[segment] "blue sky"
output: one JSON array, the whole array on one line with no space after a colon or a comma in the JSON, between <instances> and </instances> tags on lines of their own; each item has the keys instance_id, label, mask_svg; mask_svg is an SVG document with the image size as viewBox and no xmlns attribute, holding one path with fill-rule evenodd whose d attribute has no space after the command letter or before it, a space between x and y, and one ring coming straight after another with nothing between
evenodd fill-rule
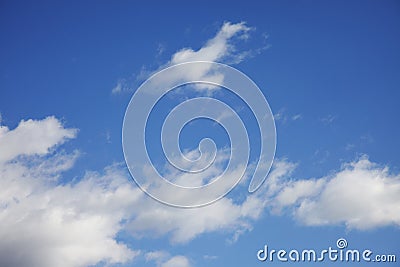
<instances>
[{"instance_id":1,"label":"blue sky","mask_svg":"<svg viewBox=\"0 0 400 267\"><path fill-rule=\"evenodd\" d=\"M370 249L377 253L396 254L399 261L400 235L400 160L398 156L400 129L398 122L399 111L400 59L400 4L395 1L276 1L235 3L225 2L203 2L192 5L176 2L154 4L122 1L117 4L105 1L47 2L3 1L0 5L0 193L0 261L2 266L176 266L254 266L292 264L275 262L259 262L255 254L266 244L274 248L321 249L334 246L338 238L346 238L351 248ZM229 64L249 76L263 92L274 114L277 133L276 163L262 188L251 196L247 192L247 181L222 200L202 209L184 210L164 206L145 195L132 180L125 165L121 139L124 114L133 93L148 76L161 68L195 58ZM183 133L185 149L194 149L202 135L198 132L210 125L206 120ZM226 146L228 140L221 129L216 129L215 138L220 149ZM225 26L238 26L231 37L215 39ZM163 99L167 108L183 97L179 92L176 99ZM224 48L217 56L210 55L217 50L212 41ZM395 266L395 263L370 263L379 266ZM176 59L183 52L190 52L187 58ZM336 266L345 264L325 262L323 266ZM150 152L157 157L159 146ZM232 99L231 104L240 106L240 102ZM310 263L291 263L306 267ZM216 98L230 100L224 94ZM356 266L363 263L347 263Z\"/></svg>"}]
</instances>

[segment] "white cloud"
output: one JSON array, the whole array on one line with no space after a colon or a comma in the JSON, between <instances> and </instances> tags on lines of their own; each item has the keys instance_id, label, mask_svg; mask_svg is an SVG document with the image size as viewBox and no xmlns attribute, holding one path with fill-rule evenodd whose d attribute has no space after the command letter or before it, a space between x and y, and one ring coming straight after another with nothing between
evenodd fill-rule
<instances>
[{"instance_id":1,"label":"white cloud","mask_svg":"<svg viewBox=\"0 0 400 267\"><path fill-rule=\"evenodd\" d=\"M158 237L163 235L170 234L172 243L183 243L191 240L199 235L207 232L211 232L224 229L234 231L232 230L243 228L247 229L248 225L247 221L250 217L242 208L242 206L234 204L231 199L225 198L211 205L198 209L180 209L159 204L151 200L147 203L143 201L139 210L129 226L129 230L136 236L141 237L144 233L148 236Z\"/></svg>"},{"instance_id":2,"label":"white cloud","mask_svg":"<svg viewBox=\"0 0 400 267\"><path fill-rule=\"evenodd\" d=\"M205 61L230 62L239 63L247 57L252 55L251 51L239 52L235 46L235 41L247 39L252 28L248 27L245 22L235 23L225 22L214 37L208 40L202 47L197 50L190 48L183 48L172 55L169 61L156 71L149 71L142 68L141 72L138 77L140 79L147 78L156 72L169 66L181 63L193 61ZM210 68L206 68L198 66L191 66L186 69L185 73L169 73L168 80L162 82L163 87L167 87L171 84L178 80L180 80L184 77L193 80L203 80L212 81L216 83L221 84L224 78L223 75L213 74ZM112 90L112 93L115 94L132 91L128 85L126 80L120 80ZM200 90L206 90L211 91L219 87L197 84L196 88Z\"/></svg>"},{"instance_id":3,"label":"white cloud","mask_svg":"<svg viewBox=\"0 0 400 267\"><path fill-rule=\"evenodd\" d=\"M294 121L301 120L303 117L303 115L299 113L297 114L291 115L287 112L286 108L280 108L274 115L274 120L283 124L285 124L290 120Z\"/></svg>"},{"instance_id":4,"label":"white cloud","mask_svg":"<svg viewBox=\"0 0 400 267\"><path fill-rule=\"evenodd\" d=\"M163 54L165 52L166 48L165 44L159 43L157 49L157 56L159 56Z\"/></svg>"},{"instance_id":5,"label":"white cloud","mask_svg":"<svg viewBox=\"0 0 400 267\"><path fill-rule=\"evenodd\" d=\"M48 117L38 121L33 120L21 121L16 129L11 131L5 126L0 126L0 145L1 149L0 158L0 162L6 161L14 158L19 155L32 155L36 154L43 155L49 152L49 149L54 146L64 143L68 139L76 137L77 129L65 129L60 122L54 117Z\"/></svg>"},{"instance_id":6,"label":"white cloud","mask_svg":"<svg viewBox=\"0 0 400 267\"><path fill-rule=\"evenodd\" d=\"M166 65L162 66L159 70L169 66L181 63L195 61L206 61L219 62L234 61L237 63L241 61L245 58L245 54L237 52L234 43L235 38L242 39L246 39L251 28L247 27L244 22L233 24L229 22L225 22L215 36L207 41L205 45L198 50L194 50L191 48L183 48L172 55L170 60ZM222 84L224 80L224 74L215 70L213 70L211 65L189 65L191 66L186 66L184 74L180 71L176 73L170 72L167 78L161 82L162 87L164 88L176 83L176 81L187 80L191 81L204 80L218 84ZM204 90L210 94L220 87L212 85L204 84L195 84L195 88L199 90ZM157 89L157 84L153 86Z\"/></svg>"},{"instance_id":7,"label":"white cloud","mask_svg":"<svg viewBox=\"0 0 400 267\"><path fill-rule=\"evenodd\" d=\"M284 159L276 160L272 170L263 186L255 193L247 195L241 200L231 195L201 209L179 209L160 204L147 196L131 182L125 168L119 165L108 166L103 172L87 172L83 178L62 184L57 182L63 171L71 169L80 152L69 154L52 148L75 135L76 130L63 128L57 119L51 117L40 121L29 120L29 129L37 133L33 135L42 145L35 149L18 147L12 142L1 142L0 150L10 151L0 164L0 266L41 267L55 266L66 267L76 267L92 265L102 262L106 264L125 263L135 258L140 252L129 247L125 244L117 241L116 236L122 230L130 232L135 238L168 236L172 243L185 243L205 233L222 232L231 234L231 241L235 242L241 234L252 229L252 225L267 209L276 212L291 212L295 218L308 225L346 224L349 228L365 229L393 224L400 225L400 176L391 174L388 169L377 165L364 158L343 166L340 170L328 176L317 179L292 180L288 179L297 165ZM190 266L190 260L182 255L172 256L166 252L150 252L145 255L146 261L154 261L160 266ZM22 140L32 132L24 130L24 122L14 130L2 127L9 140L14 140L16 134ZM53 138L44 142L42 133L43 127L51 131ZM239 188L244 190L245 179Z\"/></svg>"},{"instance_id":8,"label":"white cloud","mask_svg":"<svg viewBox=\"0 0 400 267\"><path fill-rule=\"evenodd\" d=\"M284 123L287 121L287 117L284 112L286 111L284 109L280 109L277 113L274 114L274 120L277 121L282 121Z\"/></svg>"},{"instance_id":9,"label":"white cloud","mask_svg":"<svg viewBox=\"0 0 400 267\"><path fill-rule=\"evenodd\" d=\"M189 267L191 266L190 261L187 257L181 255L171 256L168 252L164 251L153 251L145 254L145 258L147 262L150 261L154 261L158 267Z\"/></svg>"},{"instance_id":10,"label":"white cloud","mask_svg":"<svg viewBox=\"0 0 400 267\"><path fill-rule=\"evenodd\" d=\"M218 32L215 37L207 41L205 45L196 51L190 48L185 48L180 50L173 55L169 64L172 65L192 61L220 61L225 59L231 57L237 61L243 60L241 53L236 53L234 45L232 42L232 37L237 37L241 39L246 39L251 28L247 27L244 22L233 24L229 22L225 22L221 28Z\"/></svg>"},{"instance_id":11,"label":"white cloud","mask_svg":"<svg viewBox=\"0 0 400 267\"><path fill-rule=\"evenodd\" d=\"M400 175L390 174L388 168L379 166L373 163L366 158L362 158L345 166L338 172L331 177L326 177L322 178L324 182L323 188L315 198L307 198L302 201L296 211L296 217L309 225L320 225L344 223L349 228L366 229L390 225L400 225Z\"/></svg>"},{"instance_id":12,"label":"white cloud","mask_svg":"<svg viewBox=\"0 0 400 267\"><path fill-rule=\"evenodd\" d=\"M130 249L124 244L119 243L114 239L122 226L120 222L128 215L129 205L134 197L127 184L123 186L118 184L118 177L114 170L109 169L103 177L90 174L81 181L73 185L69 184L64 186L47 186L39 181L30 181L36 177L31 177L18 180L2 180L2 187L13 190L12 197L2 196L0 216L1 225L0 234L0 266L18 266L43 267L51 266L70 267L87 266L103 261L111 263L125 262L136 256L137 252ZM25 176L29 174L20 170ZM17 166L11 166L14 170Z\"/></svg>"},{"instance_id":13,"label":"white cloud","mask_svg":"<svg viewBox=\"0 0 400 267\"><path fill-rule=\"evenodd\" d=\"M293 115L292 118L293 121L299 120L303 118L302 114L295 114L297 115Z\"/></svg>"},{"instance_id":14,"label":"white cloud","mask_svg":"<svg viewBox=\"0 0 400 267\"><path fill-rule=\"evenodd\" d=\"M58 120L52 117L41 120L35 120L22 121L17 128L11 131L3 127L0 145L0 151L7 151L2 156L3 162L0 162L0 266L58 267L76 267L92 265L100 262L111 263L127 262L139 253L132 250L125 245L116 241L115 237L122 227L121 221L129 216L130 205L141 193L126 182L125 173L121 172L119 166L112 166L106 169L104 174L94 173L88 173L80 181L63 184L58 184L57 180L62 172L72 167L79 153L68 154L61 152L48 154L53 147L75 136L76 130L72 129L65 129ZM17 156L28 155L22 158Z\"/></svg>"},{"instance_id":15,"label":"white cloud","mask_svg":"<svg viewBox=\"0 0 400 267\"><path fill-rule=\"evenodd\" d=\"M161 267L190 267L190 263L188 259L186 257L182 256L176 256L174 257L173 257L161 265Z\"/></svg>"},{"instance_id":16,"label":"white cloud","mask_svg":"<svg viewBox=\"0 0 400 267\"><path fill-rule=\"evenodd\" d=\"M259 218L273 193L280 181L285 177L293 170L295 165L284 161L277 161L272 170L267 180L266 185L269 191L260 190L253 194L248 195L243 201L238 201L232 197L225 197L210 205L197 209L183 209L167 206L148 198L143 200L135 209L135 214L128 228L133 235L139 238L143 235L157 237L169 234L172 243L184 243L189 241L204 233L209 233L217 231L223 231L229 233L233 233L232 241L236 241L241 234L252 229L252 222ZM248 177L241 182L242 190L244 190Z\"/></svg>"},{"instance_id":17,"label":"white cloud","mask_svg":"<svg viewBox=\"0 0 400 267\"><path fill-rule=\"evenodd\" d=\"M139 235L148 232L156 233L160 235L170 234L172 242L187 242L201 234L217 231L233 232L232 241L236 241L241 234L252 229L252 223L260 217L267 208L274 213L291 212L295 218L307 225L332 225L343 224L350 228L365 229L391 225L400 225L400 175L390 174L389 170L374 163L364 157L345 165L338 171L322 178L302 179L289 179L297 165L284 159L277 159L264 185L256 192L247 196L243 201L239 202L229 196L201 209L184 210L154 205L151 209L145 206L132 221L130 226L134 234ZM218 214L224 214L223 218Z\"/></svg>"},{"instance_id":18,"label":"white cloud","mask_svg":"<svg viewBox=\"0 0 400 267\"><path fill-rule=\"evenodd\" d=\"M297 181L290 184L282 190L282 192L277 196L276 200L279 204L283 206L292 205L296 203L299 199L306 197L312 196L318 193L322 185L322 181L320 180L300 180L302 181Z\"/></svg>"},{"instance_id":19,"label":"white cloud","mask_svg":"<svg viewBox=\"0 0 400 267\"><path fill-rule=\"evenodd\" d=\"M129 85L134 83L132 82L134 81L124 79L120 79L112 90L111 93L114 94L119 94L128 92L132 92L133 90L133 88Z\"/></svg>"},{"instance_id":20,"label":"white cloud","mask_svg":"<svg viewBox=\"0 0 400 267\"><path fill-rule=\"evenodd\" d=\"M122 92L122 88L123 86L121 81L120 80L112 90L112 92L111 90L112 94L117 94Z\"/></svg>"},{"instance_id":21,"label":"white cloud","mask_svg":"<svg viewBox=\"0 0 400 267\"><path fill-rule=\"evenodd\" d=\"M282 185L279 191L273 199L274 207L280 209L288 209L292 210L295 217L306 225L331 225L344 224L350 229L367 229L391 225L400 225L400 174L395 175L390 173L387 167L382 167L370 161L367 157L363 157L358 160L344 165L342 169L328 176L317 179L299 180L286 181Z\"/></svg>"},{"instance_id":22,"label":"white cloud","mask_svg":"<svg viewBox=\"0 0 400 267\"><path fill-rule=\"evenodd\" d=\"M148 261L154 261L159 263L163 261L161 260L168 258L170 254L165 251L150 251L152 252L148 252L144 255L147 262Z\"/></svg>"},{"instance_id":23,"label":"white cloud","mask_svg":"<svg viewBox=\"0 0 400 267\"><path fill-rule=\"evenodd\" d=\"M107 167L103 173L95 172L87 172L83 178L61 184L57 182L63 171L70 169L79 155L79 151L69 154L53 149L67 138L75 137L76 130L64 128L57 119L52 117L42 120L29 120L29 128L36 133L30 139L32 143L38 142L43 144L37 148L22 148L11 142L2 142L0 149L8 152L7 161L0 162L0 221L2 226L0 230L0 266L42 266L79 267L100 263L124 263L136 257L139 252L116 240L116 235L122 230L127 230L139 238L149 233L156 237L162 235L169 235L171 242L187 242L204 233L222 231L233 234L235 240L242 233L251 229L251 223L261 215L265 204L261 195L255 194L247 196L245 200L239 203L230 198L225 198L201 209L179 209L160 204L147 196L131 182L125 168L118 165ZM14 140L16 135L23 140L31 135L31 131L25 130L23 121L18 128L11 130L3 127L3 134L7 135L8 140ZM189 266L189 261L181 256L173 256L165 259L160 265ZM43 129L51 130L53 137L44 142ZM272 174L272 178L286 173L275 168ZM11 253L17 250L21 253Z\"/></svg>"}]
</instances>

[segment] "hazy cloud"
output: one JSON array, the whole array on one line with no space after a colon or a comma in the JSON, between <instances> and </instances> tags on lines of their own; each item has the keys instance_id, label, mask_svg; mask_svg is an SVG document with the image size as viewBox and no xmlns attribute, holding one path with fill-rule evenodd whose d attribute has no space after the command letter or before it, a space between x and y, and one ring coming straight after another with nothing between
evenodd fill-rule
<instances>
[{"instance_id":1,"label":"hazy cloud","mask_svg":"<svg viewBox=\"0 0 400 267\"><path fill-rule=\"evenodd\" d=\"M120 79L112 90L111 93L114 94L118 94L122 93L131 92L134 90L132 87L133 82L129 80L124 79Z\"/></svg>"},{"instance_id":2,"label":"hazy cloud","mask_svg":"<svg viewBox=\"0 0 400 267\"><path fill-rule=\"evenodd\" d=\"M320 119L321 122L326 125L332 124L337 118L336 116L329 114L331 115L328 115Z\"/></svg>"}]
</instances>

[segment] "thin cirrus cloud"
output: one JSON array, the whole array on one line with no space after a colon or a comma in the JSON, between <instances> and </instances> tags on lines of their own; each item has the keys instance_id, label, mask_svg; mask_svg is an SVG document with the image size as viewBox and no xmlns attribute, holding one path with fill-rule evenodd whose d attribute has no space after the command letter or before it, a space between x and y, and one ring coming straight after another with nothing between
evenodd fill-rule
<instances>
[{"instance_id":1,"label":"thin cirrus cloud","mask_svg":"<svg viewBox=\"0 0 400 267\"><path fill-rule=\"evenodd\" d=\"M171 256L168 252L164 251L150 251L152 252L148 252L144 255L145 257L146 262L153 262L159 267L188 267L192 266L189 259L186 257L181 255Z\"/></svg>"},{"instance_id":2,"label":"thin cirrus cloud","mask_svg":"<svg viewBox=\"0 0 400 267\"><path fill-rule=\"evenodd\" d=\"M286 109L287 108L280 108L274 115L274 120L283 124L285 124L289 121L297 121L303 119L303 115L300 113L292 115L290 115Z\"/></svg>"}]
</instances>

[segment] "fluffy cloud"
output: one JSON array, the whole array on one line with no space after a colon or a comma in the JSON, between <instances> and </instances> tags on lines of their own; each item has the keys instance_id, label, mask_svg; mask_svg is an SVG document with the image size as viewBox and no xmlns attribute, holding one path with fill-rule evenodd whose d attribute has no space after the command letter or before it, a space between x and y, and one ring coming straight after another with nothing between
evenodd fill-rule
<instances>
[{"instance_id":1,"label":"fluffy cloud","mask_svg":"<svg viewBox=\"0 0 400 267\"><path fill-rule=\"evenodd\" d=\"M233 233L233 240L235 241L239 235L251 229L252 222L260 217L269 199L273 194L268 192L275 188L276 181L283 180L294 168L294 164L278 161L275 165L269 176L267 186L269 191L260 190L253 194L248 195L240 202L232 196L226 197L210 205L197 209L183 209L167 206L156 202L152 200L148 201L143 201L138 205L134 216L128 227L131 233L137 237L142 237L143 235L156 237L169 234L173 243L184 243L189 241L204 233L208 233L216 231L221 231ZM245 190L245 186L248 181L248 177L242 181L239 189Z\"/></svg>"},{"instance_id":2,"label":"fluffy cloud","mask_svg":"<svg viewBox=\"0 0 400 267\"><path fill-rule=\"evenodd\" d=\"M364 157L344 165L342 169L331 175L316 179L289 179L297 165L284 159L275 161L273 168L262 188L254 193L249 195L242 201L238 201L232 196L226 197L211 205L206 206L200 209L179 209L163 205L146 197L135 203L135 211L127 227L132 234L137 237L170 235L171 242L182 243L187 242L204 233L210 233L216 231L232 232L234 241L239 235L252 228L252 223L260 217L266 209L275 212L292 212L295 218L307 225L330 225L344 223L348 228L366 229L394 224L400 226L400 175L391 175L387 167L381 167ZM245 179L241 184L242 187L249 179Z\"/></svg>"},{"instance_id":3,"label":"fluffy cloud","mask_svg":"<svg viewBox=\"0 0 400 267\"><path fill-rule=\"evenodd\" d=\"M54 117L47 117L46 119L38 121L30 120L20 122L17 128L11 131L5 126L0 126L0 148L1 146L0 162L9 160L21 155L32 155L36 154L41 155L48 153L50 148L63 143L68 139L76 137L77 129L65 129L60 122Z\"/></svg>"},{"instance_id":4,"label":"fluffy cloud","mask_svg":"<svg viewBox=\"0 0 400 267\"><path fill-rule=\"evenodd\" d=\"M344 224L350 229L354 228L361 230L390 225L400 225L400 175L390 174L388 167L382 167L372 162L365 156L355 161L344 165L342 169L328 176L317 179L287 181L280 186L280 190L276 195L273 200L275 208L282 209L288 208L293 211L294 216L299 220L307 225L327 225Z\"/></svg>"},{"instance_id":5,"label":"fluffy cloud","mask_svg":"<svg viewBox=\"0 0 400 267\"><path fill-rule=\"evenodd\" d=\"M30 130L40 132L48 122L53 135L58 137L43 142L43 133L34 135L41 144L40 149L34 150L30 147L18 147L12 142L2 142L0 149L14 152L8 154L7 160L0 163L0 221L2 226L0 230L0 266L16 266L45 267L49 266L76 267L93 265L101 262L110 264L127 262L135 258L139 253L116 239L117 234L122 230L130 232L136 237L169 235L171 242L187 242L204 233L223 231L233 233L235 240L242 233L250 229L253 221L260 217L265 205L262 195L255 194L247 196L243 201L237 202L232 198L225 198L201 209L180 209L163 205L148 197L131 182L125 168L120 165L111 165L101 172L87 172L83 178L60 184L58 180L62 176L62 172L71 168L78 157L80 152L66 153L53 148L68 138L72 138L77 130L64 128L57 119L52 117L42 120L29 120ZM180 255L164 257L159 266L189 266L189 260ZM31 135L30 131L22 131L18 128L6 131L8 140L16 138L14 134L23 139ZM280 165L271 172L271 180L277 180L281 176L286 174L285 165ZM31 137L32 143L37 141Z\"/></svg>"},{"instance_id":6,"label":"fluffy cloud","mask_svg":"<svg viewBox=\"0 0 400 267\"><path fill-rule=\"evenodd\" d=\"M53 147L75 136L76 130L64 128L60 122L52 116L43 120L34 120L22 121L17 128L13 130L3 127L0 142L0 148L3 162L0 162L0 266L39 267L55 266L66 267L76 267L92 265L100 262L113 263L127 262L139 253L114 240L122 226L121 221L129 216L129 206L139 196L140 192L127 183L125 173L121 172L118 166L108 167L103 174L95 173L87 173L81 180L62 185L57 182L61 172L71 168L78 155L77 151L71 154L56 152L49 154Z\"/></svg>"},{"instance_id":7,"label":"fluffy cloud","mask_svg":"<svg viewBox=\"0 0 400 267\"><path fill-rule=\"evenodd\" d=\"M135 238L169 236L172 243L186 243L204 233L221 231L232 234L233 242L243 233L252 229L252 225L267 209L276 212L291 212L295 218L307 225L345 224L349 228L365 229L388 225L400 225L400 175L391 174L388 169L373 163L365 157L345 165L338 171L328 176L317 179L289 179L297 165L285 160L276 160L268 178L260 190L246 196L240 200L231 195L200 209L179 209L160 204L147 196L131 182L125 168L120 165L111 165L101 172L87 172L83 178L61 184L57 181L64 171L72 167L79 154L61 152L53 148L76 135L76 129L66 129L54 116L43 120L22 122L15 130L2 127L2 138L6 135L8 142L2 139L0 149L6 151L0 164L0 266L41 267L53 266L68 267L80 267L102 263L109 264L129 262L141 253L116 240L116 235L122 231L131 233ZM165 252L152 252L145 255L146 260L156 262L158 266L190 266L190 260L182 255L172 256ZM19 147L13 140L29 138L40 145L25 145L24 140ZM238 190L245 188L245 179Z\"/></svg>"}]
</instances>

